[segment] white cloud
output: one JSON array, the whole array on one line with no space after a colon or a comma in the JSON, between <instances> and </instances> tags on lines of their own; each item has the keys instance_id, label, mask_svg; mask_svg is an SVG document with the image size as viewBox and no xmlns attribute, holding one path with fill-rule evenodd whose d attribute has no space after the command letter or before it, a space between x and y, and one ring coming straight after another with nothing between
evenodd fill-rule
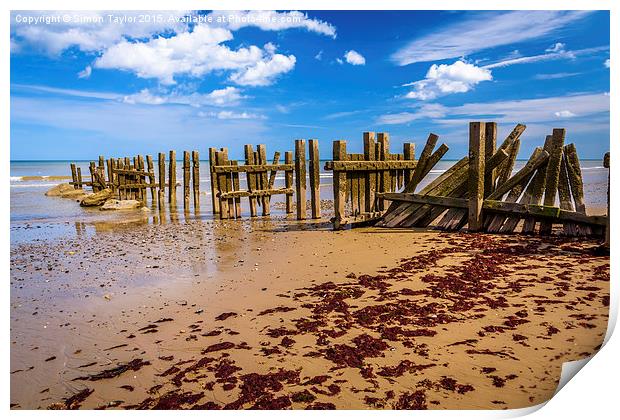
<instances>
[{"instance_id":1,"label":"white cloud","mask_svg":"<svg viewBox=\"0 0 620 420\"><path fill-rule=\"evenodd\" d=\"M232 32L223 28L215 28L205 25L195 26L192 32L184 32L169 38L160 37L144 42L135 42L123 41L109 48L94 63L95 68L116 69L131 71L141 78L157 78L163 84L175 84L174 76L181 75L199 77L216 70L232 70L231 80L239 84L257 86L270 84L279 74L290 71L294 66L296 58L292 55L286 56L275 53L275 46L269 43L262 49L254 45L233 50L221 43L233 39Z\"/></svg>"},{"instance_id":2,"label":"white cloud","mask_svg":"<svg viewBox=\"0 0 620 420\"><path fill-rule=\"evenodd\" d=\"M457 106L446 106L438 104L425 104L410 112L405 112L398 114L386 114L379 117L380 122L396 124L400 124L419 119L431 119L438 124L461 126L469 121L478 119L508 123L521 122L527 124L531 123L554 122L563 114L565 118L571 115L562 113L568 112L578 119L599 117L608 118L610 109L609 96L604 93L586 93L581 94L541 98L475 103L468 103ZM560 111L561 115L557 115L559 109L572 111Z\"/></svg>"},{"instance_id":3,"label":"white cloud","mask_svg":"<svg viewBox=\"0 0 620 420\"><path fill-rule=\"evenodd\" d=\"M610 59L606 59L604 63L604 65L606 68L610 68Z\"/></svg>"},{"instance_id":4,"label":"white cloud","mask_svg":"<svg viewBox=\"0 0 620 420\"><path fill-rule=\"evenodd\" d=\"M87 79L91 76L92 72L92 67L89 65L83 70L77 73L78 77L79 78Z\"/></svg>"},{"instance_id":5,"label":"white cloud","mask_svg":"<svg viewBox=\"0 0 620 420\"><path fill-rule=\"evenodd\" d=\"M174 93L154 94L148 89L144 89L137 93L124 96L122 101L131 104L137 104L158 105L167 104L188 105L196 107L207 106L229 106L236 105L242 97L239 89L234 87L225 87L227 88L215 90L206 94L197 93L187 94Z\"/></svg>"},{"instance_id":6,"label":"white cloud","mask_svg":"<svg viewBox=\"0 0 620 420\"><path fill-rule=\"evenodd\" d=\"M323 50L320 50L314 57L315 59L320 61L322 60Z\"/></svg>"},{"instance_id":7,"label":"white cloud","mask_svg":"<svg viewBox=\"0 0 620 420\"><path fill-rule=\"evenodd\" d=\"M341 58L336 58L336 62L341 65L345 63L344 62Z\"/></svg>"},{"instance_id":8,"label":"white cloud","mask_svg":"<svg viewBox=\"0 0 620 420\"><path fill-rule=\"evenodd\" d=\"M75 47L84 52L98 52L119 42L126 37L135 39L144 38L149 38L153 35L164 32L177 32L183 30L188 26L178 18L189 15L187 11L157 11L167 17L161 21L153 19L148 22L137 22L138 16L148 14L150 12L138 11L111 12L107 11L76 11L66 12L29 11L25 12L12 12L12 37L17 45L26 44L33 48L41 50L50 55L57 55L69 48ZM44 19L51 16L56 19L50 22L42 21L36 24L23 22L25 18L38 19ZM125 18L114 23L109 20L109 15ZM63 16L69 16L70 22L64 22Z\"/></svg>"},{"instance_id":9,"label":"white cloud","mask_svg":"<svg viewBox=\"0 0 620 420\"><path fill-rule=\"evenodd\" d=\"M219 24L231 30L235 31L244 27L256 27L266 31L277 31L295 28L302 28L308 31L336 38L336 28L332 25L326 22L316 19L310 19L307 14L302 13L298 11L283 12L269 11L254 11L214 11L208 15L212 17L215 24Z\"/></svg>"},{"instance_id":10,"label":"white cloud","mask_svg":"<svg viewBox=\"0 0 620 420\"><path fill-rule=\"evenodd\" d=\"M365 65L366 61L364 56L361 55L361 54L354 50L348 50L344 55L346 62L352 65Z\"/></svg>"},{"instance_id":11,"label":"white cloud","mask_svg":"<svg viewBox=\"0 0 620 420\"><path fill-rule=\"evenodd\" d=\"M565 51L565 47L567 46L563 43L559 43L559 42L554 44L545 50L545 52L558 52Z\"/></svg>"},{"instance_id":12,"label":"white cloud","mask_svg":"<svg viewBox=\"0 0 620 420\"><path fill-rule=\"evenodd\" d=\"M504 45L516 43L548 35L570 23L587 15L589 11L513 11L509 12L488 12L474 13L465 20L442 29L440 28L430 34L413 40L391 56L392 60L399 65L406 65L418 62L426 62L466 56L475 52Z\"/></svg>"},{"instance_id":13,"label":"white cloud","mask_svg":"<svg viewBox=\"0 0 620 420\"><path fill-rule=\"evenodd\" d=\"M561 72L559 73L537 74L534 77L534 79L539 80L548 80L557 79L575 76L582 74L580 73L574 72L576 73Z\"/></svg>"},{"instance_id":14,"label":"white cloud","mask_svg":"<svg viewBox=\"0 0 620 420\"><path fill-rule=\"evenodd\" d=\"M425 79L407 84L404 86L412 86L413 90L406 95L407 98L425 100L433 99L447 94L467 92L480 82L492 80L492 76L491 71L459 60L450 65L442 64L440 65L434 64L429 68Z\"/></svg>"},{"instance_id":15,"label":"white cloud","mask_svg":"<svg viewBox=\"0 0 620 420\"><path fill-rule=\"evenodd\" d=\"M568 110L564 110L556 112L555 111L554 115L559 118L569 118L576 117L576 114Z\"/></svg>"},{"instance_id":16,"label":"white cloud","mask_svg":"<svg viewBox=\"0 0 620 420\"><path fill-rule=\"evenodd\" d=\"M221 111L216 113L214 112L205 113L201 112L198 115L202 117L213 117L222 120L237 120L242 119L240 120L251 119L263 119L266 117L256 114L244 112L225 111Z\"/></svg>"}]
</instances>

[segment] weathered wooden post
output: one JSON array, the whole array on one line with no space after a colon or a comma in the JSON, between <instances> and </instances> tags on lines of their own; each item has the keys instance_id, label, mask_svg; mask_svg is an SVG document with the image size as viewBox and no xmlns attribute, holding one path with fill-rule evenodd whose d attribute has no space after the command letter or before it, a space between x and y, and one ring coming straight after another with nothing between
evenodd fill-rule
<instances>
[{"instance_id":1,"label":"weathered wooden post","mask_svg":"<svg viewBox=\"0 0 620 420\"><path fill-rule=\"evenodd\" d=\"M257 147L258 164L264 167L267 163L266 156L266 146L263 144L258 144ZM262 215L266 216L270 215L270 197L266 195L261 196L262 206ZM265 190L268 185L267 170L263 168L259 174L260 179L259 184L261 190Z\"/></svg>"},{"instance_id":2,"label":"weathered wooden post","mask_svg":"<svg viewBox=\"0 0 620 420\"><path fill-rule=\"evenodd\" d=\"M108 178L108 183L113 192L114 191L115 191L114 169L115 161L112 157L106 161L107 166Z\"/></svg>"},{"instance_id":3,"label":"weathered wooden post","mask_svg":"<svg viewBox=\"0 0 620 420\"><path fill-rule=\"evenodd\" d=\"M297 220L302 220L306 219L306 183L305 140L299 139L295 141L295 171L296 193L297 215Z\"/></svg>"},{"instance_id":4,"label":"weathered wooden post","mask_svg":"<svg viewBox=\"0 0 620 420\"><path fill-rule=\"evenodd\" d=\"M76 164L74 163L70 163L71 172L73 187L74 185L74 189L78 189L77 179L77 175Z\"/></svg>"},{"instance_id":5,"label":"weathered wooden post","mask_svg":"<svg viewBox=\"0 0 620 420\"><path fill-rule=\"evenodd\" d=\"M340 229L345 216L346 188L346 171L333 171L333 184L334 206L334 229ZM333 160L334 162L347 160L346 146L346 140L337 140L333 142Z\"/></svg>"},{"instance_id":6,"label":"weathered wooden post","mask_svg":"<svg viewBox=\"0 0 620 420\"><path fill-rule=\"evenodd\" d=\"M217 177L217 195L220 197L214 197L214 199L219 199L220 219L228 219L230 212L229 206L229 202L227 198L221 197L221 193L229 192L228 183L229 180L226 172L221 172L216 174L214 173ZM216 152L216 159L215 166L222 166L228 164L227 153L224 148L223 150Z\"/></svg>"},{"instance_id":7,"label":"weathered wooden post","mask_svg":"<svg viewBox=\"0 0 620 420\"><path fill-rule=\"evenodd\" d=\"M293 189L293 170L286 170L285 173L285 188L289 189ZM285 199L286 211L287 215L293 213L293 198L292 194L287 193ZM285 151L285 164L289 165L293 164L293 151Z\"/></svg>"},{"instance_id":8,"label":"weathered wooden post","mask_svg":"<svg viewBox=\"0 0 620 420\"><path fill-rule=\"evenodd\" d=\"M367 171L365 182L365 212L371 212L375 211L376 205L376 197L377 175L377 171ZM363 132L364 152L364 160L369 161L374 161L376 160L375 132ZM335 193L335 186L334 191Z\"/></svg>"},{"instance_id":9,"label":"weathered wooden post","mask_svg":"<svg viewBox=\"0 0 620 420\"><path fill-rule=\"evenodd\" d=\"M247 165L255 165L253 148L251 144L244 145L245 163ZM257 190L256 179L256 174L253 172L246 172L246 179L248 187L248 191L253 192ZM257 198L251 195L249 198L250 216L253 217L257 217Z\"/></svg>"},{"instance_id":10,"label":"weathered wooden post","mask_svg":"<svg viewBox=\"0 0 620 420\"><path fill-rule=\"evenodd\" d=\"M149 180L151 196L152 206L155 202L156 198L156 187L155 189L156 179L154 173L154 164L152 155L146 155L147 166L147 170L149 174L148 180Z\"/></svg>"},{"instance_id":11,"label":"weathered wooden post","mask_svg":"<svg viewBox=\"0 0 620 420\"><path fill-rule=\"evenodd\" d=\"M190 199L190 155L189 151L183 151L183 180L184 202L184 207L188 207Z\"/></svg>"},{"instance_id":12,"label":"weathered wooden post","mask_svg":"<svg viewBox=\"0 0 620 420\"><path fill-rule=\"evenodd\" d=\"M388 159L389 149L389 133L377 133L377 139L379 147L379 153L378 160L382 161L386 161ZM390 188L391 183L390 176L390 172L387 170L382 170L379 177L380 187L379 192L388 192ZM386 206L386 200L383 198L379 198L378 203L378 210L384 210Z\"/></svg>"},{"instance_id":13,"label":"weathered wooden post","mask_svg":"<svg viewBox=\"0 0 620 420\"><path fill-rule=\"evenodd\" d=\"M231 172L232 184L232 191L240 191L240 181L239 172ZM233 216L236 216L236 218L241 218L241 197L233 197L234 201L234 207L235 211ZM229 161L229 164L233 166L238 166L238 161L234 160L235 161Z\"/></svg>"},{"instance_id":14,"label":"weathered wooden post","mask_svg":"<svg viewBox=\"0 0 620 420\"><path fill-rule=\"evenodd\" d=\"M494 155L496 150L497 134L497 123L493 122L487 122L485 125L485 164L488 163L489 159ZM495 185L496 176L496 172L495 167L489 175L485 177L484 182L484 196L486 197L492 193Z\"/></svg>"},{"instance_id":15,"label":"weathered wooden post","mask_svg":"<svg viewBox=\"0 0 620 420\"><path fill-rule=\"evenodd\" d=\"M320 200L320 161L318 139L310 139L308 144L309 150L310 187L311 191L311 213L313 219L321 219Z\"/></svg>"},{"instance_id":16,"label":"weathered wooden post","mask_svg":"<svg viewBox=\"0 0 620 420\"><path fill-rule=\"evenodd\" d=\"M199 152L195 150L192 153L192 168L193 190L194 206L199 208L200 198L200 167Z\"/></svg>"},{"instance_id":17,"label":"weathered wooden post","mask_svg":"<svg viewBox=\"0 0 620 420\"><path fill-rule=\"evenodd\" d=\"M168 189L169 195L169 204L172 206L176 206L176 153L174 150L170 150L169 155L169 177L168 175L169 183Z\"/></svg>"},{"instance_id":18,"label":"weathered wooden post","mask_svg":"<svg viewBox=\"0 0 620 420\"><path fill-rule=\"evenodd\" d=\"M403 148L403 157L405 161L415 161L415 143L404 143ZM405 187L406 187L412 178L413 172L409 169L405 169L403 172L403 183Z\"/></svg>"},{"instance_id":19,"label":"weathered wooden post","mask_svg":"<svg viewBox=\"0 0 620 420\"><path fill-rule=\"evenodd\" d=\"M470 122L469 133L469 155L468 198L469 202L468 207L468 226L470 231L475 232L479 231L483 227L482 211L484 196L485 160L485 125L480 122Z\"/></svg>"},{"instance_id":20,"label":"weathered wooden post","mask_svg":"<svg viewBox=\"0 0 620 420\"><path fill-rule=\"evenodd\" d=\"M212 211L214 215L220 212L219 200L216 195L217 191L217 175L213 172L213 168L216 164L216 156L217 150L211 146L208 151L209 151L209 172L211 191Z\"/></svg>"},{"instance_id":21,"label":"weathered wooden post","mask_svg":"<svg viewBox=\"0 0 620 420\"><path fill-rule=\"evenodd\" d=\"M93 192L98 192L99 190L97 186L95 174L96 172L96 165L94 161L89 162L89 169L91 180L91 185Z\"/></svg>"},{"instance_id":22,"label":"weathered wooden post","mask_svg":"<svg viewBox=\"0 0 620 420\"><path fill-rule=\"evenodd\" d=\"M607 216L605 232L605 238L603 246L608 249L610 248L610 171L608 171L608 178L607 201ZM604 156L604 167L610 169L610 152L607 152Z\"/></svg>"},{"instance_id":23,"label":"weathered wooden post","mask_svg":"<svg viewBox=\"0 0 620 420\"><path fill-rule=\"evenodd\" d=\"M158 194L158 204L160 207L164 205L165 183L165 153L160 152L158 155L159 189Z\"/></svg>"},{"instance_id":24,"label":"weathered wooden post","mask_svg":"<svg viewBox=\"0 0 620 420\"><path fill-rule=\"evenodd\" d=\"M545 190L544 194L543 205L548 206L554 206L558 189L561 165L562 153L565 136L565 129L553 129L552 137L549 154L549 159L547 165L545 179ZM553 223L547 220L542 220L540 224L540 234L545 235L551 234Z\"/></svg>"}]
</instances>

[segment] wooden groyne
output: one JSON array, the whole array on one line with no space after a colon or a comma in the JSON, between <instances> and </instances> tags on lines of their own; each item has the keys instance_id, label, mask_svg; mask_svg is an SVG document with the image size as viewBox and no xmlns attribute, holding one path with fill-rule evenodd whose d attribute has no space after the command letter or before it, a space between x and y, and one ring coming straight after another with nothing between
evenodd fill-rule
<instances>
[{"instance_id":1,"label":"wooden groyne","mask_svg":"<svg viewBox=\"0 0 620 420\"><path fill-rule=\"evenodd\" d=\"M570 236L605 235L609 245L609 208L606 216L590 216L586 211L580 163L575 144L565 144L566 129L556 128L532 154L523 167L515 172L515 166L525 125L517 124L501 144L497 144L497 124L493 122L471 122L469 126L469 153L429 183L425 179L450 148L444 144L438 145L439 136L431 133L416 160L414 143L404 143L402 153L391 153L389 133L363 132L363 153L347 153L347 140L333 141L332 160L325 162L324 170L331 171L334 203L334 216L331 220L335 229L363 224L392 228L433 228L449 231L466 229L471 232L550 234L554 224L562 224L562 234ZM275 151L269 161L265 144L244 145L244 161L230 159L227 148L209 148L209 165L212 213L221 219L238 219L243 215L242 199L247 199L250 217L271 216L271 196L284 195L286 215L294 215L299 220L321 218L320 197L320 164L318 140L295 140L293 151ZM76 188L91 187L95 193L109 188L117 200L137 200L146 205L149 193L152 205L164 206L167 191L168 204L175 207L177 198L177 153L172 150L157 155L157 173L152 155L106 159L102 156L89 164L90 181L83 180L80 166L71 163L72 185ZM184 207L200 205L200 163L198 151L182 151L182 194ZM275 187L277 173L284 173L284 187ZM609 152L604 159L605 168L609 168ZM311 200L307 206L307 189Z\"/></svg>"}]
</instances>

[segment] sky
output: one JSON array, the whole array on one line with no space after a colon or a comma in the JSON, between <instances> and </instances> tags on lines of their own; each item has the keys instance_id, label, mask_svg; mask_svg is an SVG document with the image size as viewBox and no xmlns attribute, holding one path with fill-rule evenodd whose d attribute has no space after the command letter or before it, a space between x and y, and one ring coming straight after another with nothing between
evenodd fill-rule
<instances>
[{"instance_id":1,"label":"sky","mask_svg":"<svg viewBox=\"0 0 620 420\"><path fill-rule=\"evenodd\" d=\"M525 158L558 126L567 129L567 142L574 142L582 159L599 158L609 149L609 46L610 40L609 11L252 11L53 12L13 11L11 17L11 142L11 160L64 160L155 153L170 150L197 150L206 158L209 147L228 147L231 158L242 158L244 144L267 144L267 152L293 150L295 139L319 138L321 158L331 158L331 140L346 139L349 153L361 152L363 131L390 132L392 153L402 152L402 142L415 142L419 152L431 131L451 148L445 158L457 159L467 154L468 121L497 121L500 143L516 123L526 124L519 158Z\"/></svg>"}]
</instances>

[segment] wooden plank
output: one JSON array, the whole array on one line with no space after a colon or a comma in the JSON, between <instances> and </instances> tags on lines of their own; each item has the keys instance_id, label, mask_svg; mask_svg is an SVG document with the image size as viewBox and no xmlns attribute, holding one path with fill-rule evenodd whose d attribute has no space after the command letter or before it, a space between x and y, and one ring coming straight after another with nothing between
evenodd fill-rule
<instances>
[{"instance_id":1,"label":"wooden plank","mask_svg":"<svg viewBox=\"0 0 620 420\"><path fill-rule=\"evenodd\" d=\"M199 152L195 150L192 153L192 170L193 190L194 206L199 208L200 198L200 165Z\"/></svg>"},{"instance_id":2,"label":"wooden plank","mask_svg":"<svg viewBox=\"0 0 620 420\"><path fill-rule=\"evenodd\" d=\"M389 133L377 133L377 140L379 147L379 154L378 159L382 161L386 161L389 153ZM391 184L390 171L384 170L379 172L380 176L380 185L379 192L387 192ZM386 203L384 199L379 198L378 203L378 210L383 210L388 207L389 203Z\"/></svg>"},{"instance_id":3,"label":"wooden plank","mask_svg":"<svg viewBox=\"0 0 620 420\"><path fill-rule=\"evenodd\" d=\"M169 154L169 173L168 178L169 182L168 189L169 197L168 199L170 206L176 207L176 151L170 149Z\"/></svg>"},{"instance_id":4,"label":"wooden plank","mask_svg":"<svg viewBox=\"0 0 620 420\"><path fill-rule=\"evenodd\" d=\"M235 200L234 198L227 198L228 218L230 219L234 219L236 214L235 209L236 209ZM233 180L231 174L226 172L224 182L225 180L225 191L229 192L233 191ZM220 148L222 155L222 161L226 165L233 166L229 158L228 152L228 148Z\"/></svg>"},{"instance_id":5,"label":"wooden plank","mask_svg":"<svg viewBox=\"0 0 620 420\"><path fill-rule=\"evenodd\" d=\"M464 198L458 198L442 196L427 195L411 193L379 193L379 194L392 201L439 206L464 209L468 209L468 200Z\"/></svg>"},{"instance_id":6,"label":"wooden plank","mask_svg":"<svg viewBox=\"0 0 620 420\"><path fill-rule=\"evenodd\" d=\"M569 180L571 192L575 205L575 210L582 213L586 214L586 207L584 201L584 197L583 182L581 168L575 145L571 143L564 147L564 154L566 155L567 173Z\"/></svg>"},{"instance_id":7,"label":"wooden plank","mask_svg":"<svg viewBox=\"0 0 620 420\"><path fill-rule=\"evenodd\" d=\"M349 180L349 189L351 204L351 214L354 216L360 214L361 210L359 206L359 172L358 171L354 172L348 172L347 176ZM357 161L357 156L351 154L349 158L352 160Z\"/></svg>"},{"instance_id":8,"label":"wooden plank","mask_svg":"<svg viewBox=\"0 0 620 420\"><path fill-rule=\"evenodd\" d=\"M260 178L260 189L267 189L268 180L267 175L266 148L265 144L257 145L257 151L259 159L259 164L264 166L263 170L261 170L259 174ZM262 215L265 216L270 215L270 201L269 197L262 197Z\"/></svg>"},{"instance_id":9,"label":"wooden plank","mask_svg":"<svg viewBox=\"0 0 620 420\"><path fill-rule=\"evenodd\" d=\"M224 193L230 192L227 181L228 176L227 173L216 173L217 179L217 187L219 204L220 212L220 219L227 219L230 217L229 200L221 196L223 192ZM222 151L215 151L216 165L228 165L227 152L220 150Z\"/></svg>"},{"instance_id":10,"label":"wooden plank","mask_svg":"<svg viewBox=\"0 0 620 420\"><path fill-rule=\"evenodd\" d=\"M403 148L403 157L405 163L409 163L413 165L413 170L415 170L415 166L417 166L417 162L415 162L415 143L404 143ZM409 184L413 175L413 171L409 168L405 168L403 172L403 182L405 186Z\"/></svg>"},{"instance_id":11,"label":"wooden plank","mask_svg":"<svg viewBox=\"0 0 620 420\"><path fill-rule=\"evenodd\" d=\"M498 173L496 183L496 187L499 187L511 177L515 166L517 156L520 149L520 139L516 138L509 150L509 156L507 160L502 164L498 170Z\"/></svg>"},{"instance_id":12,"label":"wooden plank","mask_svg":"<svg viewBox=\"0 0 620 420\"><path fill-rule=\"evenodd\" d=\"M572 202L567 170L567 158L564 153L562 153L558 186L558 193L560 205L560 208L564 210L575 211ZM563 225L563 233L568 236L577 236L579 232L576 224L568 222Z\"/></svg>"},{"instance_id":13,"label":"wooden plank","mask_svg":"<svg viewBox=\"0 0 620 420\"><path fill-rule=\"evenodd\" d=\"M154 182L152 183L133 182L131 183L127 183L119 187L121 189L134 189L132 190L144 189L154 187L156 187L158 184Z\"/></svg>"},{"instance_id":14,"label":"wooden plank","mask_svg":"<svg viewBox=\"0 0 620 420\"><path fill-rule=\"evenodd\" d=\"M267 189L272 189L275 182L275 179L277 174L277 170L272 169L270 172L268 182ZM274 153L273 161L272 162L272 166L275 166L279 164L280 154L279 150Z\"/></svg>"},{"instance_id":15,"label":"wooden plank","mask_svg":"<svg viewBox=\"0 0 620 420\"><path fill-rule=\"evenodd\" d=\"M493 122L487 122L485 125L485 161L487 162L494 154L496 150L497 132L497 123ZM484 194L487 198L493 191L496 181L496 176L497 172L495 168L489 175L490 176L485 176L484 185Z\"/></svg>"},{"instance_id":16,"label":"wooden plank","mask_svg":"<svg viewBox=\"0 0 620 420\"><path fill-rule=\"evenodd\" d=\"M501 185L499 185L496 189L488 198L492 200L500 199L509 191L524 180L525 178L529 176L548 160L549 154L541 148L537 147L532 154L530 158L523 168Z\"/></svg>"},{"instance_id":17,"label":"wooden plank","mask_svg":"<svg viewBox=\"0 0 620 420\"><path fill-rule=\"evenodd\" d=\"M564 147L565 129L553 129L551 144L551 149L549 155L549 160L547 166L545 178L545 189L543 203L546 206L554 206L558 187L561 164L563 145ZM545 235L551 234L553 224L546 220L541 222L540 227L540 234Z\"/></svg>"},{"instance_id":18,"label":"wooden plank","mask_svg":"<svg viewBox=\"0 0 620 420\"><path fill-rule=\"evenodd\" d=\"M305 140L299 139L295 141L295 172L296 194L296 200L297 220L305 220L307 215L306 208L306 165L305 161L306 157L305 146Z\"/></svg>"},{"instance_id":19,"label":"wooden plank","mask_svg":"<svg viewBox=\"0 0 620 420\"><path fill-rule=\"evenodd\" d=\"M471 122L469 126L469 157L468 180L468 198L469 202L468 211L468 227L470 231L476 232L482 229L482 204L484 197L485 159L485 125L480 122Z\"/></svg>"},{"instance_id":20,"label":"wooden plank","mask_svg":"<svg viewBox=\"0 0 620 420\"><path fill-rule=\"evenodd\" d=\"M292 189L293 185L293 170L285 171L285 189ZM293 199L292 195L288 194L285 199L286 213L289 214L293 214ZM293 165L293 151L285 151L285 163L288 164Z\"/></svg>"},{"instance_id":21,"label":"wooden plank","mask_svg":"<svg viewBox=\"0 0 620 420\"><path fill-rule=\"evenodd\" d=\"M294 170L294 165L282 164L268 164L241 165L236 166L232 165L218 165L213 168L214 172L217 173L228 172L226 173L240 172L244 172L257 173L260 177L260 173L264 172L273 171L277 171Z\"/></svg>"},{"instance_id":22,"label":"wooden plank","mask_svg":"<svg viewBox=\"0 0 620 420\"><path fill-rule=\"evenodd\" d=\"M344 226L345 214L346 190L346 172L338 171L334 171L333 176L334 215L334 229L339 229ZM333 141L333 161L341 161L347 159L346 148L346 141L342 140Z\"/></svg>"},{"instance_id":23,"label":"wooden plank","mask_svg":"<svg viewBox=\"0 0 620 420\"><path fill-rule=\"evenodd\" d=\"M152 155L146 155L147 169L148 174L149 172L148 178L149 182L152 186L150 187L151 197L152 203L155 203L156 195L156 186L155 182L156 182L154 174L154 166L153 159Z\"/></svg>"},{"instance_id":24,"label":"wooden plank","mask_svg":"<svg viewBox=\"0 0 620 420\"><path fill-rule=\"evenodd\" d=\"M255 164L254 159L254 155L253 148L251 144L244 145L245 162L245 166L252 166ZM249 192L252 192L258 189L256 183L256 177L255 173L251 172L246 172L246 177L248 189ZM257 217L257 203L256 196L249 195L250 215L252 217Z\"/></svg>"},{"instance_id":25,"label":"wooden plank","mask_svg":"<svg viewBox=\"0 0 620 420\"><path fill-rule=\"evenodd\" d=\"M254 197L254 198L281 194L292 195L296 192L294 188L276 188L265 190L259 190L249 191L237 190L229 192L222 192L217 195L221 198L229 198Z\"/></svg>"},{"instance_id":26,"label":"wooden plank","mask_svg":"<svg viewBox=\"0 0 620 420\"><path fill-rule=\"evenodd\" d=\"M383 211L375 211L377 212L363 213L356 216L347 216L339 222L341 226L351 225L374 222L381 219L381 218L385 212ZM335 218L331 218L332 222L335 223Z\"/></svg>"},{"instance_id":27,"label":"wooden plank","mask_svg":"<svg viewBox=\"0 0 620 420\"><path fill-rule=\"evenodd\" d=\"M365 196L364 200L365 204L364 209L367 213L374 211L376 206L376 187L377 171L370 170L365 173ZM370 162L375 161L376 157L375 152L375 132L363 132L364 154L364 160Z\"/></svg>"},{"instance_id":28,"label":"wooden plank","mask_svg":"<svg viewBox=\"0 0 620 420\"><path fill-rule=\"evenodd\" d=\"M240 181L238 172L231 173L232 185L232 191L240 191ZM240 197L232 197L234 200L235 218L241 218L241 204ZM238 165L238 161L234 160L235 161L229 161L230 164L234 166Z\"/></svg>"},{"instance_id":29,"label":"wooden plank","mask_svg":"<svg viewBox=\"0 0 620 420\"><path fill-rule=\"evenodd\" d=\"M216 195L219 191L217 185L217 177L214 172L213 169L216 164L216 148L211 147L208 149L209 153L209 171L211 190L212 211L214 215L219 214L220 210L220 201L216 197Z\"/></svg>"},{"instance_id":30,"label":"wooden plank","mask_svg":"<svg viewBox=\"0 0 620 420\"><path fill-rule=\"evenodd\" d=\"M483 207L485 211L495 212L499 212L507 214L518 214L522 217L530 216L547 220L551 223L562 223L569 222L582 223L597 226L605 226L606 220L606 216L589 216L578 212L565 210L552 206L514 203L510 203L494 200L485 200Z\"/></svg>"},{"instance_id":31,"label":"wooden plank","mask_svg":"<svg viewBox=\"0 0 620 420\"><path fill-rule=\"evenodd\" d=\"M531 179L535 176L535 172L533 172L528 176L526 177L510 191L505 199L505 202L512 203L517 202L523 193ZM511 233L514 229L512 226L503 224L507 218L503 215L496 215L491 218L491 222L487 228L487 231L493 233L497 232L506 233Z\"/></svg>"},{"instance_id":32,"label":"wooden plank","mask_svg":"<svg viewBox=\"0 0 620 420\"><path fill-rule=\"evenodd\" d=\"M310 174L309 178L310 182L311 198L311 215L313 219L321 219L320 186L320 164L319 145L317 139L310 139L308 144L309 152L309 166Z\"/></svg>"},{"instance_id":33,"label":"wooden plank","mask_svg":"<svg viewBox=\"0 0 620 420\"><path fill-rule=\"evenodd\" d=\"M417 168L417 162L392 160L384 161L376 161L360 160L359 161L356 155L355 160L341 162L327 161L324 166L324 170L347 171L373 171L413 169Z\"/></svg>"},{"instance_id":34,"label":"wooden plank","mask_svg":"<svg viewBox=\"0 0 620 420\"><path fill-rule=\"evenodd\" d=\"M425 174L424 173L428 164L439 137L436 134L430 133L426 143L421 153L416 166L413 172L412 179L409 183L405 188L405 192L415 192L415 190L420 181L424 178Z\"/></svg>"},{"instance_id":35,"label":"wooden plank","mask_svg":"<svg viewBox=\"0 0 620 420\"><path fill-rule=\"evenodd\" d=\"M542 203L541 202L545 187L546 169L547 165L543 164L539 169L525 192L522 203L525 204L533 204L537 205ZM527 234L534 233L537 221L533 218L529 217L524 220L522 229L522 233ZM551 151L552 135L547 135L545 141L543 149L549 153ZM513 217L510 217L507 223L510 224L516 224Z\"/></svg>"},{"instance_id":36,"label":"wooden plank","mask_svg":"<svg viewBox=\"0 0 620 420\"><path fill-rule=\"evenodd\" d=\"M160 152L158 155L158 172L159 180L158 203L161 209L164 203L165 185L165 153Z\"/></svg>"}]
</instances>

